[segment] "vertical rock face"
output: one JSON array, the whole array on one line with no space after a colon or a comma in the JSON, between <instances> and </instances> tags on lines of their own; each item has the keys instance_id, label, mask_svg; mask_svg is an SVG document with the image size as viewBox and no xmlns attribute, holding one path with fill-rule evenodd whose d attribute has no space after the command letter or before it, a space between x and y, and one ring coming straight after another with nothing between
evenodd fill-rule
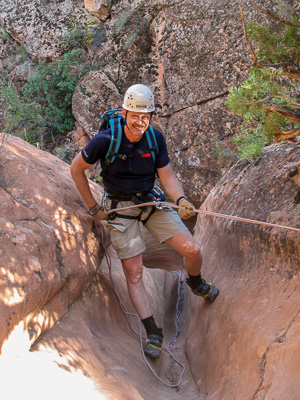
<instances>
[{"instance_id":1,"label":"vertical rock face","mask_svg":"<svg viewBox=\"0 0 300 400\"><path fill-rule=\"evenodd\" d=\"M186 341L188 354L200 391L207 393L207 399L215 400L239 398L244 399L298 399L300 394L300 386L297 377L297 366L300 362L298 349L299 343L300 325L299 267L300 263L300 232L286 229L281 229L201 215L197 222L195 236L202 245L204 260L203 276L214 283L220 288L220 294L214 305L208 306L200 303L194 298L190 297L191 310L190 314L191 322ZM240 163L230 170L213 190L203 205L202 209L286 226L300 228L300 206L299 201L300 179L300 144L271 145L256 162Z\"/></svg>"},{"instance_id":2,"label":"vertical rock face","mask_svg":"<svg viewBox=\"0 0 300 400\"><path fill-rule=\"evenodd\" d=\"M104 73L98 72L91 72L88 76L83 79L77 87L73 96L72 108L73 114L79 124L90 137L94 136L98 131L102 121L101 118L102 114L109 108L119 108L122 104L122 99L117 88L108 78Z\"/></svg>"},{"instance_id":3,"label":"vertical rock face","mask_svg":"<svg viewBox=\"0 0 300 400\"><path fill-rule=\"evenodd\" d=\"M55 2L49 1L35 0L30 2L10 1L12 2L1 1L0 21L5 27L9 34L14 38L17 43L24 45L31 58L39 62L44 60L48 61L60 55L61 51L61 43L62 39L68 30L84 24L84 18L87 18L91 15L83 8L77 7L70 1L63 1Z\"/></svg>"},{"instance_id":4,"label":"vertical rock face","mask_svg":"<svg viewBox=\"0 0 300 400\"><path fill-rule=\"evenodd\" d=\"M67 397L78 400L87 395L89 399L98 399L107 395L116 399L170 398L181 400L181 394L175 393L167 387L160 386L143 359L140 340L131 329L113 290L117 290L124 306L133 313L121 264L112 251L102 264L104 249L110 244L104 224L94 223L87 211L71 178L68 165L55 157L34 147L16 137L9 137L7 145L0 153L0 333L0 367L2 379L1 396L6 399L11 398L39 399L43 390L47 387L47 399ZM151 262L161 269L145 270L144 278L157 323L163 327L167 340L174 331L175 307L177 288L177 275L161 270L165 266L176 268L176 258L168 253L155 257L150 253ZM176 382L179 378L174 366L169 367L169 358L167 354L154 366L165 382ZM190 375L185 374L185 392L191 400L200 398ZM91 183L93 192L100 202L102 194L99 187ZM181 357L184 358L183 333L180 338ZM132 315L135 331L139 332L138 320ZM113 285L109 273L108 262L112 267ZM56 382L48 387L49 382Z\"/></svg>"},{"instance_id":5,"label":"vertical rock face","mask_svg":"<svg viewBox=\"0 0 300 400\"><path fill-rule=\"evenodd\" d=\"M165 134L174 168L184 187L187 194L196 204L200 205L226 168L237 158L230 151L230 139L237 129L237 120L224 104L229 89L237 85L244 77L248 61L248 49L243 37L238 1L152 1L135 0L109 1L64 1L56 2L35 0L30 2L0 1L0 22L17 43L24 45L32 60L39 62L43 60L49 61L60 57L72 48L83 48L87 62L91 63L95 71L91 73L80 82L74 96L74 115L77 121L77 127L90 137L98 132L100 112L119 105L127 87L138 82L148 84L154 92L157 112L152 124ZM248 2L241 2L246 21L262 19Z\"/></svg>"}]
</instances>

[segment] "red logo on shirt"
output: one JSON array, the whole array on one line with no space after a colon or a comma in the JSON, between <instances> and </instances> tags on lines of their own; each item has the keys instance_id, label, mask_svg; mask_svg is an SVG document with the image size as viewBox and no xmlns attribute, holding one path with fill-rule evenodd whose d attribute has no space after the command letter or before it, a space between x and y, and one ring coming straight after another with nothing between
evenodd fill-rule
<instances>
[{"instance_id":1,"label":"red logo on shirt","mask_svg":"<svg viewBox=\"0 0 300 400\"><path fill-rule=\"evenodd\" d=\"M147 157L151 157L151 154L149 153L145 153L147 154L142 154L141 157L146 158Z\"/></svg>"}]
</instances>

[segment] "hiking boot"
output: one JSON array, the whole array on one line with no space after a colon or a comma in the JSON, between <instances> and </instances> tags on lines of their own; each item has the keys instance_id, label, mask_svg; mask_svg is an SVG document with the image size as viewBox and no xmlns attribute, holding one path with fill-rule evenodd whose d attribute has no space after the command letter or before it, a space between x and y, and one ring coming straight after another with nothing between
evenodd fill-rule
<instances>
[{"instance_id":1,"label":"hiking boot","mask_svg":"<svg viewBox=\"0 0 300 400\"><path fill-rule=\"evenodd\" d=\"M190 286L192 291L195 295L202 296L207 302L212 303L217 297L219 293L219 290L214 286L208 283L203 279L201 279L201 282L197 288L192 288L191 285L190 280L188 277L185 282Z\"/></svg>"},{"instance_id":2,"label":"hiking boot","mask_svg":"<svg viewBox=\"0 0 300 400\"><path fill-rule=\"evenodd\" d=\"M151 358L156 359L160 358L162 349L162 344L163 338L160 336L156 334L149 334L146 340L147 344L144 348L144 354L150 357Z\"/></svg>"}]
</instances>

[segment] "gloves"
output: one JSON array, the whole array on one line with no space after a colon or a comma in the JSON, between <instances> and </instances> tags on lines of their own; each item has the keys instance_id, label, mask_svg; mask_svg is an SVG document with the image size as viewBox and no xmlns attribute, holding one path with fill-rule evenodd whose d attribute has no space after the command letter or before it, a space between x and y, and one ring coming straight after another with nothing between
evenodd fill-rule
<instances>
[{"instance_id":1,"label":"gloves","mask_svg":"<svg viewBox=\"0 0 300 400\"><path fill-rule=\"evenodd\" d=\"M97 204L94 207L88 211L88 214L92 216L93 216L94 219L98 221L99 220L108 220L108 212L106 208Z\"/></svg>"},{"instance_id":2,"label":"gloves","mask_svg":"<svg viewBox=\"0 0 300 400\"><path fill-rule=\"evenodd\" d=\"M179 198L176 203L180 206L178 213L181 219L186 219L195 215L196 214L193 210L195 209L194 205L188 201L185 197L181 197L183 198Z\"/></svg>"}]
</instances>

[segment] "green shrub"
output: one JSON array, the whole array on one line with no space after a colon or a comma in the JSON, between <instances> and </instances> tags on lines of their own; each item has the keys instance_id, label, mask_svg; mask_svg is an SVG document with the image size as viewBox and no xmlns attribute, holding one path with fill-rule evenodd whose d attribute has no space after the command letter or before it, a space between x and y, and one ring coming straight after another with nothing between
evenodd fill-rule
<instances>
[{"instance_id":1,"label":"green shrub","mask_svg":"<svg viewBox=\"0 0 300 400\"><path fill-rule=\"evenodd\" d=\"M51 134L64 133L73 129L74 125L74 118L72 114L72 97L77 83L79 79L91 69L81 65L83 52L77 49L65 54L62 59L48 64L44 62L37 66L32 77L30 78L28 83L24 85L22 92L25 100L34 102L36 104L40 105L46 127Z\"/></svg>"},{"instance_id":2,"label":"green shrub","mask_svg":"<svg viewBox=\"0 0 300 400\"><path fill-rule=\"evenodd\" d=\"M97 27L97 18L92 18L84 21L84 26L81 26L76 20L70 22L68 29L66 33L62 39L60 44L61 54L67 53L75 49L82 48L86 48L86 45L93 43L94 39L94 31Z\"/></svg>"},{"instance_id":3,"label":"green shrub","mask_svg":"<svg viewBox=\"0 0 300 400\"><path fill-rule=\"evenodd\" d=\"M43 138L48 134L54 139L56 134L63 134L72 130L75 122L72 112L72 97L78 80L86 74L91 68L84 64L82 58L83 52L77 49L65 54L62 59L48 64L45 61L37 66L28 81L19 92L12 84L8 86L2 81L0 84L0 96L4 104L6 125L1 127L4 130L22 138L31 143L42 147Z\"/></svg>"},{"instance_id":4,"label":"green shrub","mask_svg":"<svg viewBox=\"0 0 300 400\"><path fill-rule=\"evenodd\" d=\"M15 86L12 85L8 86L1 85L0 88L0 96L2 99L5 112L4 113L5 124L0 127L5 132L10 133L29 141L30 143L34 144L39 141L40 134L45 128L45 124L41 109L37 104L25 101L22 99ZM25 132L30 132L30 135L29 135Z\"/></svg>"},{"instance_id":5,"label":"green shrub","mask_svg":"<svg viewBox=\"0 0 300 400\"><path fill-rule=\"evenodd\" d=\"M233 142L237 144L239 152L239 158L255 158L259 156L265 146L266 141L265 137L263 133L263 128L261 123L256 126L251 128L246 128L242 125L241 132L242 130L242 135L233 139Z\"/></svg>"}]
</instances>

